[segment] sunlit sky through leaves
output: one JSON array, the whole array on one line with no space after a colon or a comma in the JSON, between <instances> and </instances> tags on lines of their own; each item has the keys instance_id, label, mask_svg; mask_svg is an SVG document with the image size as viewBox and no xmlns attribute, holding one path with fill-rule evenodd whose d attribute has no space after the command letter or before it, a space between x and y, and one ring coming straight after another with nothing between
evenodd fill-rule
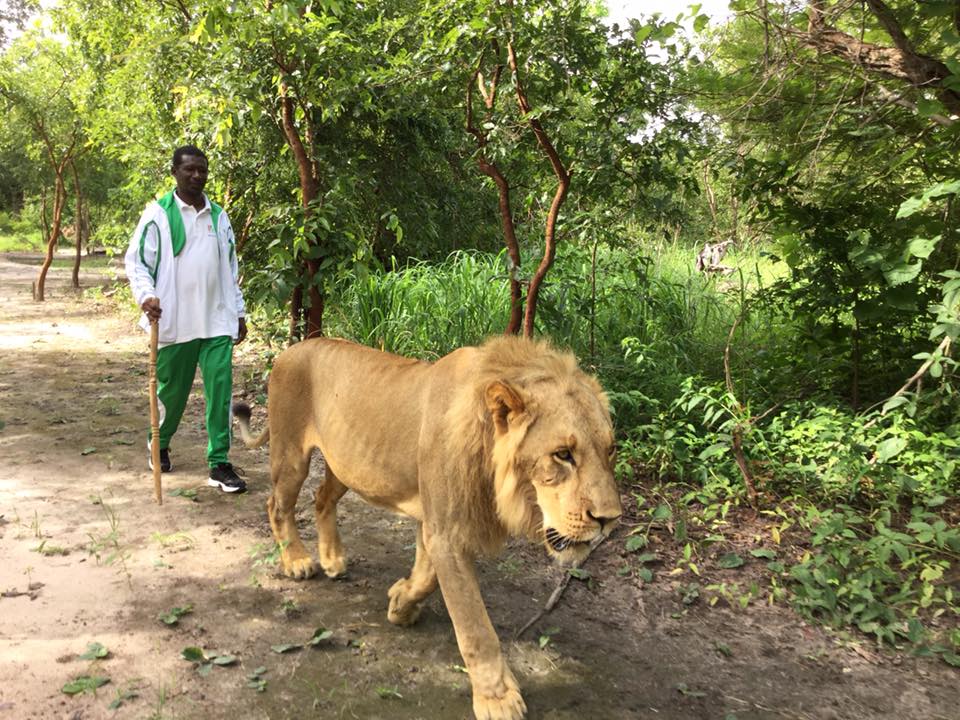
<instances>
[{"instance_id":1,"label":"sunlit sky through leaves","mask_svg":"<svg viewBox=\"0 0 960 720\"><path fill-rule=\"evenodd\" d=\"M699 12L719 21L730 15L728 0L703 0L699 2L688 2L673 0L607 0L610 21L625 24L627 19L648 16L658 12L667 20L675 20L678 14L689 14L689 6L698 4L701 6Z\"/></svg>"}]
</instances>

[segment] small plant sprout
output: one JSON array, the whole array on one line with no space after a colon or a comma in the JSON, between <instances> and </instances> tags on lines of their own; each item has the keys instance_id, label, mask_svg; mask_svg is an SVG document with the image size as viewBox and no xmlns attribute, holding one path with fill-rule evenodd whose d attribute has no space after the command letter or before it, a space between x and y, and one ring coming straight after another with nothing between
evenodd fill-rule
<instances>
[{"instance_id":1,"label":"small plant sprout","mask_svg":"<svg viewBox=\"0 0 960 720\"><path fill-rule=\"evenodd\" d=\"M267 681L262 677L267 671L267 667L261 666L254 669L253 672L247 675L247 682L246 687L254 689L258 692L265 692L267 685Z\"/></svg>"},{"instance_id":2,"label":"small plant sprout","mask_svg":"<svg viewBox=\"0 0 960 720\"><path fill-rule=\"evenodd\" d=\"M332 637L333 631L320 627L315 630L310 640L306 641L308 646L316 647L324 643Z\"/></svg>"},{"instance_id":3,"label":"small plant sprout","mask_svg":"<svg viewBox=\"0 0 960 720\"><path fill-rule=\"evenodd\" d=\"M173 626L178 624L180 619L185 615L192 613L193 607L190 603L182 607L175 607L164 613L160 613L157 617L159 621L169 626Z\"/></svg>"},{"instance_id":4,"label":"small plant sprout","mask_svg":"<svg viewBox=\"0 0 960 720\"><path fill-rule=\"evenodd\" d=\"M87 660L97 660L107 658L110 654L108 649L99 642L88 643L87 650L82 654L78 655L78 659Z\"/></svg>"},{"instance_id":5,"label":"small plant sprout","mask_svg":"<svg viewBox=\"0 0 960 720\"><path fill-rule=\"evenodd\" d=\"M239 661L236 656L228 654L219 655L221 654L208 655L199 647L192 646L182 649L181 654L182 658L192 663L199 675L204 676L208 675L214 666L219 666L223 667L235 665Z\"/></svg>"},{"instance_id":6,"label":"small plant sprout","mask_svg":"<svg viewBox=\"0 0 960 720\"><path fill-rule=\"evenodd\" d=\"M559 633L560 629L557 627L552 627L547 629L539 636L538 643L540 650L545 649L552 641L553 636Z\"/></svg>"},{"instance_id":7,"label":"small plant sprout","mask_svg":"<svg viewBox=\"0 0 960 720\"><path fill-rule=\"evenodd\" d=\"M64 685L61 690L64 694L73 695L89 693L96 695L96 689L106 684L110 681L109 677L84 675L78 677Z\"/></svg>"},{"instance_id":8,"label":"small plant sprout","mask_svg":"<svg viewBox=\"0 0 960 720\"><path fill-rule=\"evenodd\" d=\"M46 557L57 556L64 556L69 554L69 550L65 547L54 545L48 545L46 539L43 539L37 547L31 549L31 551L36 552L41 555Z\"/></svg>"}]
</instances>

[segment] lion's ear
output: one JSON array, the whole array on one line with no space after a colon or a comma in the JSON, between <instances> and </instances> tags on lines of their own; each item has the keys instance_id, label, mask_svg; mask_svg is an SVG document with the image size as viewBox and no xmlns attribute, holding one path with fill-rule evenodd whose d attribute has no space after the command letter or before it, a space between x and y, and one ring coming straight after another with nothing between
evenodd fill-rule
<instances>
[{"instance_id":1,"label":"lion's ear","mask_svg":"<svg viewBox=\"0 0 960 720\"><path fill-rule=\"evenodd\" d=\"M526 407L521 395L510 385L502 381L495 381L486 388L485 395L486 404L492 415L493 421L498 434L505 433L509 430L509 420L511 415L517 416L525 411Z\"/></svg>"}]
</instances>

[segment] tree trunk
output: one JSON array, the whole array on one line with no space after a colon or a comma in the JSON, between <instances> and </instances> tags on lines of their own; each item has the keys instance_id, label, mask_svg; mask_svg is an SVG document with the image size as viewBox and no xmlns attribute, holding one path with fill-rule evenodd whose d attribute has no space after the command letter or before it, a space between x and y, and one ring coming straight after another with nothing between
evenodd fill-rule
<instances>
[{"instance_id":1,"label":"tree trunk","mask_svg":"<svg viewBox=\"0 0 960 720\"><path fill-rule=\"evenodd\" d=\"M52 223L47 241L46 255L34 285L34 300L41 302L45 300L45 282L47 273L52 263L56 246L60 233L62 221L62 215L66 192L61 167L56 175L53 217Z\"/></svg>"},{"instance_id":2,"label":"tree trunk","mask_svg":"<svg viewBox=\"0 0 960 720\"><path fill-rule=\"evenodd\" d=\"M81 260L81 253L83 242L83 221L84 203L76 165L72 160L70 164L72 171L75 195L75 216L74 220L75 238L75 253L74 264L72 274L72 285L75 290L80 288L79 276Z\"/></svg>"},{"instance_id":3,"label":"tree trunk","mask_svg":"<svg viewBox=\"0 0 960 720\"><path fill-rule=\"evenodd\" d=\"M45 186L41 185L40 193L41 201L41 209L40 224L41 236L45 239L49 237L49 225L47 213L47 194Z\"/></svg>"},{"instance_id":4,"label":"tree trunk","mask_svg":"<svg viewBox=\"0 0 960 720\"><path fill-rule=\"evenodd\" d=\"M477 82L486 110L485 120L489 121L495 106L496 98L503 67L499 62L495 63L489 86L482 76L481 67L486 53L480 55L476 69L468 82L466 100L466 130L475 137L480 154L477 159L478 167L482 173L493 179L498 189L498 204L502 229L510 263L509 272L509 280L511 300L510 317L504 334L518 334L521 328L523 312L523 295L520 274L521 258L512 215L509 183L496 164L489 161L484 153L487 142L487 134L475 126L473 120L473 85ZM499 55L499 44L494 40L491 44L494 54Z\"/></svg>"},{"instance_id":5,"label":"tree trunk","mask_svg":"<svg viewBox=\"0 0 960 720\"><path fill-rule=\"evenodd\" d=\"M311 212L310 204L318 196L319 184L314 173L314 168L295 123L293 102L289 95L289 89L285 83L280 83L281 116L283 132L296 161L300 184L302 206L304 210L304 223L309 219ZM300 303L291 302L291 321L292 339L300 339L303 330L302 337L309 338L322 335L322 323L324 307L324 299L317 285L319 266L318 259L303 259L301 281L307 284L307 297L303 298L302 289L299 297Z\"/></svg>"},{"instance_id":6,"label":"tree trunk","mask_svg":"<svg viewBox=\"0 0 960 720\"><path fill-rule=\"evenodd\" d=\"M546 219L544 255L529 285L524 316L523 333L524 337L532 337L534 332L535 318L540 287L554 261L556 253L556 225L560 209L567 195L570 184L570 174L563 164L556 150L538 119L530 117L529 124L541 148L547 156L558 181L558 186ZM518 104L521 112L525 116L530 116L531 108L522 85L515 53L512 43L508 43L508 58L513 75Z\"/></svg>"}]
</instances>

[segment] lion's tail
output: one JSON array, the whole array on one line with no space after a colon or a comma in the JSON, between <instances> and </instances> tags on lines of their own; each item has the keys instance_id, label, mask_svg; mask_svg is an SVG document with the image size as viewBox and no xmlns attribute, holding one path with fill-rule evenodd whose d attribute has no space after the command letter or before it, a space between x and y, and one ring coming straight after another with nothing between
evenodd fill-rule
<instances>
[{"instance_id":1,"label":"lion's tail","mask_svg":"<svg viewBox=\"0 0 960 720\"><path fill-rule=\"evenodd\" d=\"M265 444L269 439L269 426L257 437L253 436L250 426L251 411L249 406L243 403L235 404L233 408L234 415L237 419L240 430L240 435L245 445L249 448L256 448Z\"/></svg>"}]
</instances>

